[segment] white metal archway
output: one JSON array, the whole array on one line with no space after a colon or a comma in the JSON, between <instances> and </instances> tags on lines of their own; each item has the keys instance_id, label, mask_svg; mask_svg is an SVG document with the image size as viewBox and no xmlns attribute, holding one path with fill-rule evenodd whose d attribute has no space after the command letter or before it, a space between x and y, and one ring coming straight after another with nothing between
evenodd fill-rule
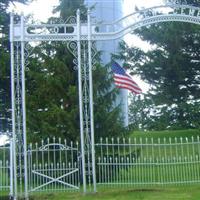
<instances>
[{"instance_id":1,"label":"white metal archway","mask_svg":"<svg viewBox=\"0 0 200 200\"><path fill-rule=\"evenodd\" d=\"M28 198L27 175L27 155L26 132L26 111L25 88L25 69L30 50L28 48L27 43L31 42L46 41L64 41L68 42L68 47L75 58L74 62L75 66L78 70L79 92L80 131L81 139L81 154L82 164L83 186L84 193L87 191L87 184L92 185L92 191L96 191L95 153L94 146L94 132L93 109L93 98L92 71L95 61L96 48L94 43L95 41L112 40L119 38L133 31L138 28L159 22L175 21L192 23L200 25L200 8L188 5L168 3L162 6L158 6L138 11L131 14L110 24L93 23L90 16L90 12L88 10L87 23L81 23L80 16L80 11L77 11L77 16L71 18L68 22L56 24L55 23L47 24L31 24L27 22L23 15L17 21L15 15L11 13L10 28L11 60L11 76L12 98L12 133L14 144L13 162L14 186L14 194L17 198L19 187L24 193L26 198Z\"/></svg>"}]
</instances>

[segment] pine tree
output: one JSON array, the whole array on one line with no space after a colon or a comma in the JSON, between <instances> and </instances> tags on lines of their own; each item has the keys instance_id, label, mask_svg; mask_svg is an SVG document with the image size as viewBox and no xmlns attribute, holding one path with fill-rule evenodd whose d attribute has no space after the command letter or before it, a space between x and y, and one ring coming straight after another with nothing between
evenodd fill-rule
<instances>
[{"instance_id":1,"label":"pine tree","mask_svg":"<svg viewBox=\"0 0 200 200\"><path fill-rule=\"evenodd\" d=\"M55 136L66 138L70 140L75 140L79 138L79 118L78 95L78 82L77 72L74 68L73 57L69 51L65 42L42 42L34 51L34 56L30 58L30 62L29 69L27 73L27 118L29 140L33 141L41 138L45 138ZM94 86L94 108L95 134L96 138L103 136L116 135L121 134L123 131L121 120L119 116L120 108L112 108L113 102L116 97L116 93L115 89L111 89L111 84L112 78L108 72L108 68L104 67L97 63L96 68L93 72ZM62 0L54 12L60 12L60 17L52 19L55 21L64 20L69 17L69 14L74 16L76 14L76 10L80 7L82 8L82 19L86 18L86 9L83 5L83 1ZM100 58L96 59L100 62ZM70 11L67 14L66 10Z\"/></svg>"},{"instance_id":2,"label":"pine tree","mask_svg":"<svg viewBox=\"0 0 200 200\"><path fill-rule=\"evenodd\" d=\"M162 128L193 128L198 127L197 121L199 121L200 115L194 110L199 108L200 88L200 77L199 75L200 67L199 63L200 53L199 47L200 43L200 35L199 33L200 27L197 25L178 22L170 22L166 23L162 23L156 24L136 30L135 32L142 40L146 41L155 46L156 47L146 52L138 48L131 48L126 45L122 44L122 49L121 58L126 59L127 64L134 74L138 74L146 82L150 84L151 88L148 94L149 98L154 102L158 114L150 117L157 123L155 124L162 123ZM197 4L198 2L189 1L189 3ZM148 110L148 104L146 108Z\"/></svg>"}]
</instances>

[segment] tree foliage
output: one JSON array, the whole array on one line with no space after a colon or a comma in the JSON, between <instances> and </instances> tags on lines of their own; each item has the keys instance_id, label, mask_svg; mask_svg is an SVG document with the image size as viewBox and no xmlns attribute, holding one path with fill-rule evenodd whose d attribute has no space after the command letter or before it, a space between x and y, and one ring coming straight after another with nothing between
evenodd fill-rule
<instances>
[{"instance_id":1,"label":"tree foliage","mask_svg":"<svg viewBox=\"0 0 200 200\"><path fill-rule=\"evenodd\" d=\"M27 74L28 81L27 82L27 115L28 119L27 124L31 140L53 136L68 137L72 139L77 136L74 133L78 132L78 104L77 97L78 95L76 85L77 79L76 74L73 70L73 66L72 57L67 48L65 43L57 43L53 42L49 43L44 42L35 49L35 58L29 59L31 60Z\"/></svg>"},{"instance_id":2,"label":"tree foliage","mask_svg":"<svg viewBox=\"0 0 200 200\"><path fill-rule=\"evenodd\" d=\"M69 51L66 42L43 42L35 48L33 55L30 59L30 63L28 67L27 76L27 119L29 139L32 141L54 136L66 138L70 140L74 140L79 138L79 118L78 95L78 81L77 72L74 68L73 57ZM111 89L112 78L108 72L108 67L103 67L100 63L100 57L98 57L99 63L95 66L96 70L93 71L94 88L94 110L95 132L96 139L102 136L114 135L121 134L123 130L121 120L119 117L119 108L112 108L113 102L116 97L116 93L115 89ZM59 18L54 18L53 20L58 22L60 17L64 20L72 15L75 15L78 8L82 8L81 14L84 21L86 8L83 7L83 1L62 0L59 5L54 11L60 13Z\"/></svg>"},{"instance_id":3,"label":"tree foliage","mask_svg":"<svg viewBox=\"0 0 200 200\"><path fill-rule=\"evenodd\" d=\"M134 33L138 35L142 40L146 41L154 47L146 52L139 48L129 46L125 44L121 44L122 51L120 57L126 61L126 64L132 72L132 74L137 74L146 82L151 86L147 96L152 102L150 105L147 103L143 111L148 109L152 105L156 111L156 115L151 109L148 119L145 122L141 121L144 127L151 129L180 128L191 128L198 127L198 123L200 116L196 111L199 107L200 93L200 51L199 47L200 43L200 27L197 25L179 22L169 22L165 23L161 23L148 26L137 30ZM142 99L142 105L147 99ZM197 1L192 3L198 4ZM142 109L141 105L138 109Z\"/></svg>"},{"instance_id":4,"label":"tree foliage","mask_svg":"<svg viewBox=\"0 0 200 200\"><path fill-rule=\"evenodd\" d=\"M94 97L94 114L95 132L95 136L97 140L101 137L105 138L106 137L119 136L124 134L126 130L125 129L123 125L121 114L120 115L121 111L120 105L116 106L113 106L113 103L116 102L117 95L119 95L119 91L117 88L113 88L112 86L113 82L112 73L109 69L109 65L104 66L99 63L96 67L95 71L93 71Z\"/></svg>"}]
</instances>

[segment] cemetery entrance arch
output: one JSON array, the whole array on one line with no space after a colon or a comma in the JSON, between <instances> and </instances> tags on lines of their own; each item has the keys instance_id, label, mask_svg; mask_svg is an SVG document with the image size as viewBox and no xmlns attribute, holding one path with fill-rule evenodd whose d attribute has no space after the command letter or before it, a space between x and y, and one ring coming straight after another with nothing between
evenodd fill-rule
<instances>
[{"instance_id":1,"label":"cemetery entrance arch","mask_svg":"<svg viewBox=\"0 0 200 200\"><path fill-rule=\"evenodd\" d=\"M24 191L26 198L28 195L27 153L26 128L26 112L25 89L25 71L30 51L28 43L32 42L49 41L67 41L69 49L74 56L74 61L75 67L78 71L79 104L80 120L81 150L82 173L83 187L85 193L87 190L87 184L91 185L92 191L96 191L95 153L94 144L93 98L93 91L92 72L95 61L95 56L97 52L95 45L95 41L99 41L114 40L123 36L133 31L138 28L159 22L166 22L170 21L187 22L196 24L200 24L200 8L184 4L175 4L170 2L162 6L157 6L135 12L112 23L106 24L97 23L92 21L90 11L88 10L87 22L82 23L80 17L80 11L77 11L77 16L71 18L68 22L56 24L55 23L45 24L30 24L22 15L18 21L15 15L11 13L10 28L11 60L11 76L12 98L12 134L14 142L13 147L15 150L13 154L14 193L17 197L18 183L18 179L23 180L24 183L20 182L21 187L24 187ZM20 175L16 173L21 172Z\"/></svg>"}]
</instances>

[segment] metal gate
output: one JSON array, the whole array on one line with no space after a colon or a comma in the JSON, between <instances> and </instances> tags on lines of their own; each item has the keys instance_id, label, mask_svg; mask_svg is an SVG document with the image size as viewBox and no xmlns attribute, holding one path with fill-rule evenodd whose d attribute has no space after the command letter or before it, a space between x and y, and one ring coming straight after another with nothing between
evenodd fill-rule
<instances>
[{"instance_id":1,"label":"metal gate","mask_svg":"<svg viewBox=\"0 0 200 200\"><path fill-rule=\"evenodd\" d=\"M65 139L62 143L61 139L56 140L54 137L51 142L51 139L42 140L40 145L37 143L29 145L27 153L28 159L28 182L29 188L28 188L30 192L39 191L50 191L75 190L79 190L80 186L80 181L79 175L80 177L79 164L79 158L78 143L74 144L72 141L68 146Z\"/></svg>"}]
</instances>

